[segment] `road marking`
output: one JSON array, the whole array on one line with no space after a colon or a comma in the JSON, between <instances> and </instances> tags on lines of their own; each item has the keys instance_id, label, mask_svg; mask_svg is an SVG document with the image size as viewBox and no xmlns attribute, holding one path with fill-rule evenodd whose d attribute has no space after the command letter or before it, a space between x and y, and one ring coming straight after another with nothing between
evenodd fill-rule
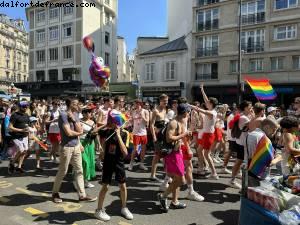
<instances>
[{"instance_id":1,"label":"road marking","mask_svg":"<svg viewBox=\"0 0 300 225\"><path fill-rule=\"evenodd\" d=\"M0 188L5 189L5 188L9 188L9 187L13 186L13 184L6 181L0 181Z\"/></svg>"},{"instance_id":2,"label":"road marking","mask_svg":"<svg viewBox=\"0 0 300 225\"><path fill-rule=\"evenodd\" d=\"M0 202L5 203L7 203L11 200L5 197L0 196Z\"/></svg>"},{"instance_id":3,"label":"road marking","mask_svg":"<svg viewBox=\"0 0 300 225\"><path fill-rule=\"evenodd\" d=\"M28 195L32 195L33 191L32 193L31 191L18 187L15 189L20 192L24 193Z\"/></svg>"},{"instance_id":4,"label":"road marking","mask_svg":"<svg viewBox=\"0 0 300 225\"><path fill-rule=\"evenodd\" d=\"M9 218L11 220L17 224L22 225L37 225L39 224L31 221L27 221L25 218L18 215L15 215Z\"/></svg>"},{"instance_id":5,"label":"road marking","mask_svg":"<svg viewBox=\"0 0 300 225\"><path fill-rule=\"evenodd\" d=\"M63 202L59 204L54 205L56 206L54 207L63 208L64 212L66 212L66 213L75 211L81 208L83 206L77 203L67 202Z\"/></svg>"},{"instance_id":6,"label":"road marking","mask_svg":"<svg viewBox=\"0 0 300 225\"><path fill-rule=\"evenodd\" d=\"M120 225L133 225L126 222L121 221L117 224Z\"/></svg>"},{"instance_id":7,"label":"road marking","mask_svg":"<svg viewBox=\"0 0 300 225\"><path fill-rule=\"evenodd\" d=\"M49 216L49 214L45 212L39 210L31 207L24 209L24 211L29 213L35 216L39 216L40 217L45 218Z\"/></svg>"}]
</instances>

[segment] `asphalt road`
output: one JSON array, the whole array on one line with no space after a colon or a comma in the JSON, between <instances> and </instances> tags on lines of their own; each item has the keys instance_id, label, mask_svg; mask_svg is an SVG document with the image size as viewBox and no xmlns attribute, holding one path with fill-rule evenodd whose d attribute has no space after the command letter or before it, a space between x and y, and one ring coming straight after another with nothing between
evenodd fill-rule
<instances>
[{"instance_id":1,"label":"asphalt road","mask_svg":"<svg viewBox=\"0 0 300 225\"><path fill-rule=\"evenodd\" d=\"M97 220L93 216L97 203L77 203L78 196L74 191L71 183L72 177L69 173L66 177L61 188L61 196L65 201L61 204L55 204L51 202L51 192L53 181L57 171L57 165L44 158L43 165L45 171L41 174L34 173L34 159L28 159L25 163L26 175L15 174L12 176L8 176L7 171L7 162L0 163L0 225L25 225L48 224L70 224L74 225L95 224L129 225L133 224L140 225L237 225L238 221L240 202L240 196L237 190L228 187L229 175L220 174L221 179L217 181L206 180L199 177L195 177L194 186L195 190L206 198L203 202L194 202L184 199L187 194L186 187L183 187L180 196L180 200L186 203L188 207L182 210L171 210L166 214L162 213L158 204L156 197L158 190L159 184L149 180L149 172L141 172L136 165L134 172L127 172L128 200L128 207L134 216L134 220L129 221L120 216L120 208L119 189L116 183L111 186L105 201L106 211L111 217L111 221L106 223ZM89 195L97 196L101 186L97 180L92 182L97 187L86 190ZM163 178L162 166L160 166L158 176ZM147 156L147 166L149 166L152 156ZM100 178L102 172L97 172Z\"/></svg>"}]
</instances>

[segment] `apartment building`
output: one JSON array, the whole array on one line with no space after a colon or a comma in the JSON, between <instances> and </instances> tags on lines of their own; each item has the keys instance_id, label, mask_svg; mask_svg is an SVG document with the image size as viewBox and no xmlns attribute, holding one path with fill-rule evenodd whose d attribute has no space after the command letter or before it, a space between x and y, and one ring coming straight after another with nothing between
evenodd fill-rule
<instances>
[{"instance_id":1,"label":"apartment building","mask_svg":"<svg viewBox=\"0 0 300 225\"><path fill-rule=\"evenodd\" d=\"M28 35L24 25L24 21L20 19L13 19L4 14L0 14L0 83L0 87L5 93L10 92L11 87L11 83L20 82L26 82L28 78Z\"/></svg>"},{"instance_id":2,"label":"apartment building","mask_svg":"<svg viewBox=\"0 0 300 225\"><path fill-rule=\"evenodd\" d=\"M300 12L299 1L295 0L242 0L241 20L242 26L241 33L242 64L241 69L243 77L246 75L254 77L265 77L269 78L279 96L277 102L285 103L290 102L293 96L300 92L300 33L298 32L300 25ZM239 0L195 0L193 10L194 25L193 30L191 75L192 89L192 96L196 99L201 99L199 85L201 82L205 82L208 94L218 97L221 101L232 102L236 101L238 68L239 34ZM253 99L254 97L249 88L245 84L244 98Z\"/></svg>"},{"instance_id":3,"label":"apartment building","mask_svg":"<svg viewBox=\"0 0 300 225\"><path fill-rule=\"evenodd\" d=\"M128 74L128 70L127 69L128 65L128 61L127 48L126 43L124 38L120 36L118 36L117 39L117 67L118 73L117 82L130 82L130 74Z\"/></svg>"},{"instance_id":4,"label":"apartment building","mask_svg":"<svg viewBox=\"0 0 300 225\"><path fill-rule=\"evenodd\" d=\"M118 0L98 0L94 1L90 0L86 1L80 1L75 1L74 4L85 3L86 7L57 7L35 8L27 8L26 12L29 23L29 77L31 83L25 85L35 95L42 96L51 95L55 96L60 95L67 91L81 92L87 92L95 90L95 86L90 79L88 70L91 60L91 56L83 46L82 41L83 37L88 35L93 38L95 45L95 55L102 57L107 65L111 68L111 82L117 81L117 43L116 28L118 9ZM57 3L63 1L53 1Z\"/></svg>"}]
</instances>

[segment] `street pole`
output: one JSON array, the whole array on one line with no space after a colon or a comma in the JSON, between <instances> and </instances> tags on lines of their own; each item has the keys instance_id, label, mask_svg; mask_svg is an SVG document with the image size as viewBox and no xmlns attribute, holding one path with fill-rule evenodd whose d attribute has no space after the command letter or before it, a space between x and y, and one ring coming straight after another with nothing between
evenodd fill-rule
<instances>
[{"instance_id":1,"label":"street pole","mask_svg":"<svg viewBox=\"0 0 300 225\"><path fill-rule=\"evenodd\" d=\"M239 71L237 79L237 101L239 105L242 101L242 92L241 88L242 72L242 45L241 41L242 23L242 0L239 0L239 33L238 31L239 39L239 48L238 55L239 53L238 67L238 71Z\"/></svg>"}]
</instances>

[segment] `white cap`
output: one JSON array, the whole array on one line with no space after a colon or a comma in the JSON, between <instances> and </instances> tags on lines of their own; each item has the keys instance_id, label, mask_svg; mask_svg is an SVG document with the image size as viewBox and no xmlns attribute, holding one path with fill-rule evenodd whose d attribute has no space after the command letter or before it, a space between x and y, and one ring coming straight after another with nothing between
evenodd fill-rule
<instances>
[{"instance_id":1,"label":"white cap","mask_svg":"<svg viewBox=\"0 0 300 225\"><path fill-rule=\"evenodd\" d=\"M269 114L270 112L278 110L276 107L269 107L268 106L267 111Z\"/></svg>"},{"instance_id":2,"label":"white cap","mask_svg":"<svg viewBox=\"0 0 300 225\"><path fill-rule=\"evenodd\" d=\"M30 122L33 122L38 121L36 117L31 117L29 118Z\"/></svg>"}]
</instances>

